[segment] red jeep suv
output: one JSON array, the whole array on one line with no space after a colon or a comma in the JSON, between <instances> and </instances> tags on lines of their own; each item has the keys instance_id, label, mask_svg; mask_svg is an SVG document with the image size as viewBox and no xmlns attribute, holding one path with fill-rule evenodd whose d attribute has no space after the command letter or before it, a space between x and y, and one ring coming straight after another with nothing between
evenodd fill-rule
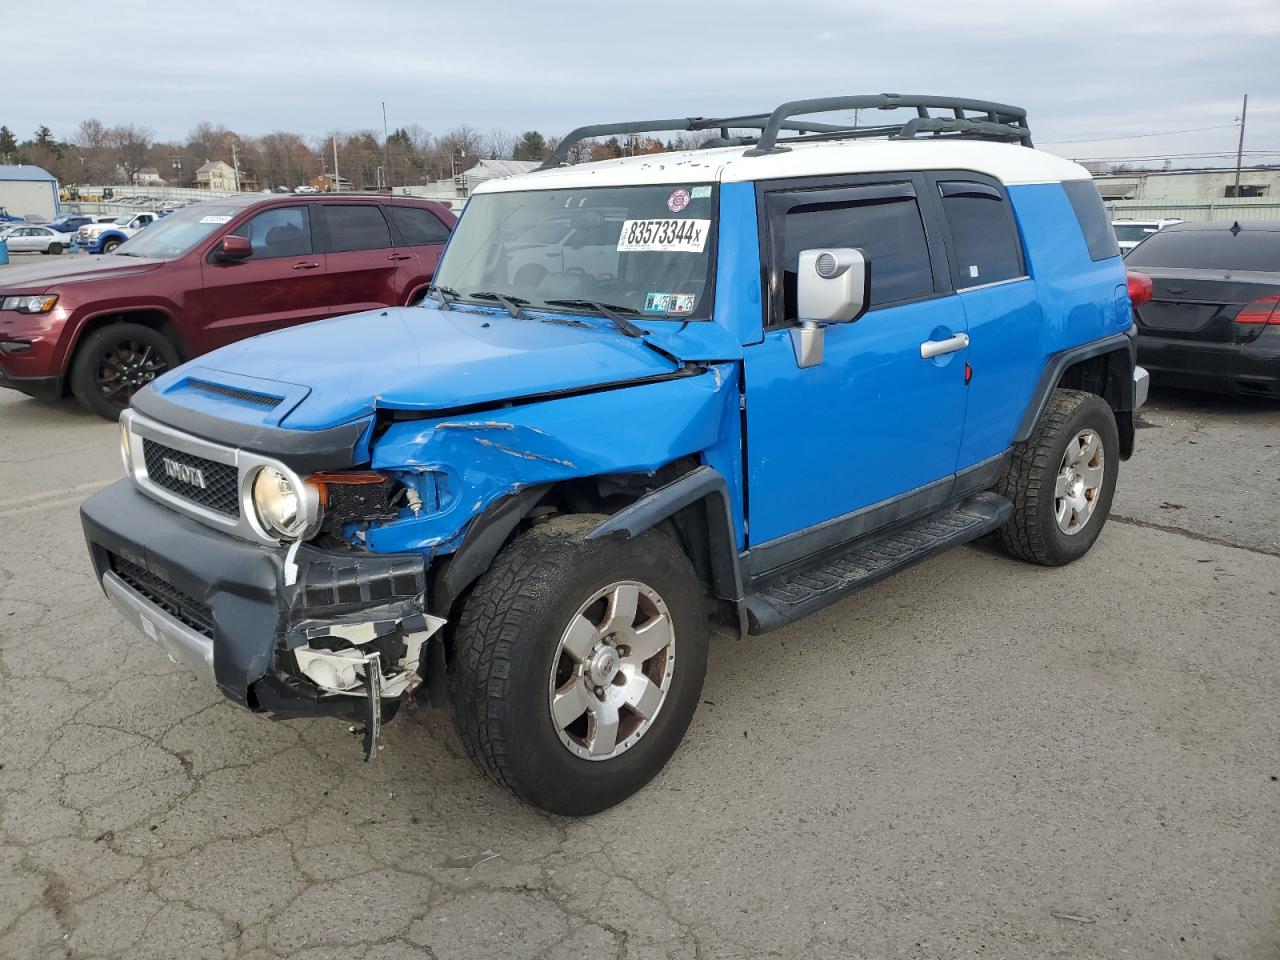
<instances>
[{"instance_id":1,"label":"red jeep suv","mask_svg":"<svg viewBox=\"0 0 1280 960\"><path fill-rule=\"evenodd\" d=\"M133 236L112 254L0 269L0 384L45 399L73 393L86 408L113 420L137 390L173 365L228 343L282 327L384 306L413 304L425 294L456 217L444 205L430 201L379 195L272 196L252 195L203 201L175 212Z\"/></svg>"}]
</instances>

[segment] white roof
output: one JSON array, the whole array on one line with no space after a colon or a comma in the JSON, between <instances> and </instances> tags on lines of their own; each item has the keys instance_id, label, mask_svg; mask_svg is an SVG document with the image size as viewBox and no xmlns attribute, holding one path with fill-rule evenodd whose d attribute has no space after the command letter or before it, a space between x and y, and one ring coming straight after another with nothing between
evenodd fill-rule
<instances>
[{"instance_id":1,"label":"white roof","mask_svg":"<svg viewBox=\"0 0 1280 960\"><path fill-rule=\"evenodd\" d=\"M818 142L793 145L788 151L756 157L743 156L747 148L740 146L636 156L587 163L486 182L476 187L475 194L529 190L641 184L672 184L706 182L739 182L812 176L926 170L968 170L986 174L1008 185L1092 179L1088 171L1080 165L1054 155L1018 145L986 141L913 139Z\"/></svg>"}]
</instances>

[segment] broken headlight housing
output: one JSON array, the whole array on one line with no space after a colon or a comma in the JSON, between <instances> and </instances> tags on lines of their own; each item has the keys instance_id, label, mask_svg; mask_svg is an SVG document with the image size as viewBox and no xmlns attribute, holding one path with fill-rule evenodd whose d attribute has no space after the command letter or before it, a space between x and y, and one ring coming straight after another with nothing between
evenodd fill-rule
<instances>
[{"instance_id":1,"label":"broken headlight housing","mask_svg":"<svg viewBox=\"0 0 1280 960\"><path fill-rule=\"evenodd\" d=\"M287 540L307 539L319 529L322 516L320 491L316 485L304 482L295 476L269 466L263 466L256 471L251 484L251 498L255 516L262 528L268 535Z\"/></svg>"}]
</instances>

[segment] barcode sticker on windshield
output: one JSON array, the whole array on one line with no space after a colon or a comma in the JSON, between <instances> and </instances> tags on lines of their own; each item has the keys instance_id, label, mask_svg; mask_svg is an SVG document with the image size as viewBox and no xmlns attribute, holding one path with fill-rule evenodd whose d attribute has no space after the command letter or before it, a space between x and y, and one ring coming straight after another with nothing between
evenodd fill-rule
<instances>
[{"instance_id":1,"label":"barcode sticker on windshield","mask_svg":"<svg viewBox=\"0 0 1280 960\"><path fill-rule=\"evenodd\" d=\"M618 252L640 252L644 251L701 253L704 249L710 225L710 219L651 219L647 220L624 220L617 246Z\"/></svg>"},{"instance_id":2,"label":"barcode sticker on windshield","mask_svg":"<svg viewBox=\"0 0 1280 960\"><path fill-rule=\"evenodd\" d=\"M228 222L232 219L231 216L217 215L206 215L200 221L201 224L223 224Z\"/></svg>"}]
</instances>

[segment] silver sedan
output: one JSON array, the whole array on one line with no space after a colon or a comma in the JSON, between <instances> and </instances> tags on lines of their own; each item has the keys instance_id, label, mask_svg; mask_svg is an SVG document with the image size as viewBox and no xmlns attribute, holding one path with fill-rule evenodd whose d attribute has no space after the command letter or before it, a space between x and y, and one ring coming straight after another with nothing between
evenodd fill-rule
<instances>
[{"instance_id":1,"label":"silver sedan","mask_svg":"<svg viewBox=\"0 0 1280 960\"><path fill-rule=\"evenodd\" d=\"M13 226L0 233L7 245L10 252L38 252L46 254L60 254L71 246L74 239L74 234L63 233L46 226L28 224Z\"/></svg>"}]
</instances>

